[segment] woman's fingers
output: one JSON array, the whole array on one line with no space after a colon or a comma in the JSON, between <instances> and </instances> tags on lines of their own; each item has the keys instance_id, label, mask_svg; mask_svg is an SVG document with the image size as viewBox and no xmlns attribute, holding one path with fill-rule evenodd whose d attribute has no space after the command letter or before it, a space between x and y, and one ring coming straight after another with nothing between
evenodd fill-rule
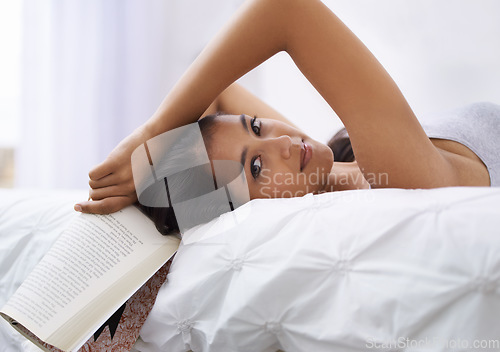
<instances>
[{"instance_id":1,"label":"woman's fingers","mask_svg":"<svg viewBox=\"0 0 500 352\"><path fill-rule=\"evenodd\" d=\"M89 196L93 201L101 200L108 197L117 197L121 196L134 197L135 195L135 188L133 182L124 183L119 185L113 185L106 187L94 189L89 189Z\"/></svg>"},{"instance_id":2,"label":"woman's fingers","mask_svg":"<svg viewBox=\"0 0 500 352\"><path fill-rule=\"evenodd\" d=\"M113 213L125 207L134 203L135 199L131 197L127 196L118 196L116 197L109 197L101 200L93 201L86 201L75 204L74 209L81 212L85 213L98 214L106 214Z\"/></svg>"},{"instance_id":3,"label":"woman's fingers","mask_svg":"<svg viewBox=\"0 0 500 352\"><path fill-rule=\"evenodd\" d=\"M93 167L89 172L89 176L90 180L95 181L97 181L111 174L116 167L112 161L113 160L107 159L106 160L99 164Z\"/></svg>"},{"instance_id":4,"label":"woman's fingers","mask_svg":"<svg viewBox=\"0 0 500 352\"><path fill-rule=\"evenodd\" d=\"M95 189L96 189L113 186L114 185L120 184L121 178L117 173L113 173L105 176L100 179L96 180L92 179L89 180L89 184L90 188Z\"/></svg>"},{"instance_id":5,"label":"woman's fingers","mask_svg":"<svg viewBox=\"0 0 500 352\"><path fill-rule=\"evenodd\" d=\"M75 210L87 213L103 214L115 212L133 203L137 200L132 172L131 161L131 155L137 146L143 143L153 136L146 126L141 126L119 143L103 162L93 167L89 173L89 185L91 189L89 193L91 200L75 204Z\"/></svg>"}]
</instances>

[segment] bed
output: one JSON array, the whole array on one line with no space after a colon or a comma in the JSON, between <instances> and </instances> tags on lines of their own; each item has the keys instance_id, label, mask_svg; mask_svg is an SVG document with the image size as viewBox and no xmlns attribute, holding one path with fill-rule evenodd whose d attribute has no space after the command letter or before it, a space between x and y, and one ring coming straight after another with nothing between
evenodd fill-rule
<instances>
[{"instance_id":1,"label":"bed","mask_svg":"<svg viewBox=\"0 0 500 352\"><path fill-rule=\"evenodd\" d=\"M477 349L500 351L500 188L463 187L428 190L401 190L395 189L347 191L289 199L255 200L210 222L188 231L175 257L166 281L134 347L135 351L316 351L419 350L439 351L447 349L461 351ZM85 198L85 191L35 192L3 189L0 193L0 306L11 295L57 236L58 232L75 214L72 209L74 202ZM0 344L7 351L27 351L30 346L8 326L0 322Z\"/></svg>"}]
</instances>

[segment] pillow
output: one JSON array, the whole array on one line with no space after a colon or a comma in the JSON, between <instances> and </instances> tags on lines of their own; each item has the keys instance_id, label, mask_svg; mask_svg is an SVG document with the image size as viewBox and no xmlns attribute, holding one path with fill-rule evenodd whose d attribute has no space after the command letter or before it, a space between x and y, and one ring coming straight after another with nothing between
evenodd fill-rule
<instances>
[{"instance_id":1,"label":"pillow","mask_svg":"<svg viewBox=\"0 0 500 352\"><path fill-rule=\"evenodd\" d=\"M380 348L384 349L427 348L434 350L457 347L473 349L479 343L499 343L493 348L500 349L498 317L500 313L500 188L470 188L422 190L383 189L338 192L287 199L255 200L185 234L190 243L181 244L165 283L141 332L142 341L135 345L138 351L277 351L363 351Z\"/></svg>"}]
</instances>

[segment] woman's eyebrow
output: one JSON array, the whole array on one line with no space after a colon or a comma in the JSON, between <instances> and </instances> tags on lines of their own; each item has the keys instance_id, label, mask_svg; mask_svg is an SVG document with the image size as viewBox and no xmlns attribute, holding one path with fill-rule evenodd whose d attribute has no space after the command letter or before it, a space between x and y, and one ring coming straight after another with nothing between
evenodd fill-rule
<instances>
[{"instance_id":1,"label":"woman's eyebrow","mask_svg":"<svg viewBox=\"0 0 500 352\"><path fill-rule=\"evenodd\" d=\"M250 134L248 126L247 127L246 119L244 114L241 114L240 117L240 121L248 134Z\"/></svg>"},{"instance_id":2,"label":"woman's eyebrow","mask_svg":"<svg viewBox=\"0 0 500 352\"><path fill-rule=\"evenodd\" d=\"M241 155L241 159L240 161L242 166L244 167L246 162L247 148L248 147L244 147Z\"/></svg>"},{"instance_id":3,"label":"woman's eyebrow","mask_svg":"<svg viewBox=\"0 0 500 352\"><path fill-rule=\"evenodd\" d=\"M248 151L247 147L244 147L241 156L241 161L240 159L241 164L243 167L244 168L246 162L246 158L247 152ZM240 117L240 121L247 133L250 134L250 132L246 122L246 119L244 114L241 114Z\"/></svg>"}]
</instances>

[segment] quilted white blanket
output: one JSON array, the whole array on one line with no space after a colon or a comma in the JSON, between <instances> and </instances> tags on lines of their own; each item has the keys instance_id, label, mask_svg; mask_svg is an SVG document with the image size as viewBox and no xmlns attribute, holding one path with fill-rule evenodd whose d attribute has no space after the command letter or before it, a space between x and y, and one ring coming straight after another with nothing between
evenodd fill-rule
<instances>
[{"instance_id":1,"label":"quilted white blanket","mask_svg":"<svg viewBox=\"0 0 500 352\"><path fill-rule=\"evenodd\" d=\"M140 351L276 351L382 351L393 350L460 351L473 350L500 351L500 188L444 188L432 190L378 190L341 192L291 199L257 200L187 233L173 264L166 284L162 287L155 306L141 332L142 339L135 346ZM2 190L0 194L0 306L5 302L75 214L72 208L74 202L86 198L85 192L23 192ZM28 351L32 346L0 320L0 351Z\"/></svg>"},{"instance_id":2,"label":"quilted white blanket","mask_svg":"<svg viewBox=\"0 0 500 352\"><path fill-rule=\"evenodd\" d=\"M166 285L162 287L154 308L141 332L143 341L136 344L139 351L260 351L326 351L500 351L500 188L444 188L431 190L376 190L341 192L300 198L253 201L245 206L187 234L193 238L209 237L188 245L182 245L175 259Z\"/></svg>"}]
</instances>

